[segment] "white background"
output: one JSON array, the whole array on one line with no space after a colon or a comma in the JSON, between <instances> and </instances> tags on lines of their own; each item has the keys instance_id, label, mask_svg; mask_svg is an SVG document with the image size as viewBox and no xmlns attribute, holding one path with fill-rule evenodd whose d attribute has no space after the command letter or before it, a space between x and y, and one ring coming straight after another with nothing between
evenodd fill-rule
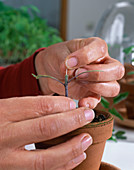
<instances>
[{"instance_id":1,"label":"white background","mask_svg":"<svg viewBox=\"0 0 134 170\"><path fill-rule=\"evenodd\" d=\"M88 36L92 36L93 32L94 34L94 30L96 26L96 25L106 9L110 6L116 3L117 2L121 2L118 0L68 0L68 12L67 29L67 37L68 41L70 39L82 37ZM88 24L92 24L94 25L94 29L89 31L88 29L87 31L87 25L90 25ZM127 0L129 3L129 1L134 2L134 0Z\"/></svg>"}]
</instances>

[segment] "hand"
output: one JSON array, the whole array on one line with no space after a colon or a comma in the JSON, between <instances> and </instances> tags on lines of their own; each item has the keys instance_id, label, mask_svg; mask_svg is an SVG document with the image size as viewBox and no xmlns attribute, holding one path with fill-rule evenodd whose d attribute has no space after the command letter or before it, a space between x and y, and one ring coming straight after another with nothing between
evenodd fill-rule
<instances>
[{"instance_id":1,"label":"hand","mask_svg":"<svg viewBox=\"0 0 134 170\"><path fill-rule=\"evenodd\" d=\"M92 139L89 135L85 133L75 137L65 143L56 146L46 150L42 150L26 151L24 148L25 145L32 143L36 143L57 137L67 133L75 129L83 126L90 122L93 118L94 114L92 110L84 108L75 109L76 105L71 99L65 97L55 96L42 96L38 97L27 97L19 98L1 99L0 102L0 170L50 170L68 170L72 169L82 162L86 157L84 151L92 144Z\"/></svg>"},{"instance_id":2,"label":"hand","mask_svg":"<svg viewBox=\"0 0 134 170\"><path fill-rule=\"evenodd\" d=\"M70 78L84 71L91 70L101 70L104 72L96 72L86 73L80 76L69 84L69 97L75 99L79 99L79 106L94 108L98 103L100 101L101 95L107 97L112 97L116 96L119 92L120 88L116 81L122 78L124 74L124 68L122 64L118 61L110 57L108 53L108 48L104 40L98 38L92 37L94 38L82 39L77 39L53 45L49 47L43 51L38 54L35 60L35 64L38 74L45 74L50 75L64 81L64 79L66 68L68 69L68 74ZM42 90L44 94L51 95L49 94L57 93L61 95L65 94L64 90L64 86L53 80L48 78L40 78L39 82Z\"/></svg>"}]
</instances>

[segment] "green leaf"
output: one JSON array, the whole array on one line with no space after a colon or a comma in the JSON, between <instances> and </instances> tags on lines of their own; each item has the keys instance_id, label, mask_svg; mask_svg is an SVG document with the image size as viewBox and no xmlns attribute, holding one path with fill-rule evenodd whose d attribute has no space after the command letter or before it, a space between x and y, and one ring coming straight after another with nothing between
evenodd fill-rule
<instances>
[{"instance_id":1,"label":"green leaf","mask_svg":"<svg viewBox=\"0 0 134 170\"><path fill-rule=\"evenodd\" d=\"M111 141L117 142L116 138L112 136L110 136L112 137L107 140L113 140Z\"/></svg>"},{"instance_id":2,"label":"green leaf","mask_svg":"<svg viewBox=\"0 0 134 170\"><path fill-rule=\"evenodd\" d=\"M112 114L119 118L119 119L124 120L120 113L114 108L107 110Z\"/></svg>"},{"instance_id":3,"label":"green leaf","mask_svg":"<svg viewBox=\"0 0 134 170\"><path fill-rule=\"evenodd\" d=\"M20 9L24 12L28 13L28 7L26 6L21 6L21 8Z\"/></svg>"},{"instance_id":4,"label":"green leaf","mask_svg":"<svg viewBox=\"0 0 134 170\"><path fill-rule=\"evenodd\" d=\"M101 103L104 108L109 108L110 103L103 97L101 97Z\"/></svg>"},{"instance_id":5,"label":"green leaf","mask_svg":"<svg viewBox=\"0 0 134 170\"><path fill-rule=\"evenodd\" d=\"M68 81L69 84L72 80L85 73L92 72L105 72L101 70L89 70L84 72L83 72L75 76Z\"/></svg>"},{"instance_id":6,"label":"green leaf","mask_svg":"<svg viewBox=\"0 0 134 170\"><path fill-rule=\"evenodd\" d=\"M119 131L114 134L115 135L117 139L126 139L128 137L124 136L122 136L126 133L123 131Z\"/></svg>"},{"instance_id":7,"label":"green leaf","mask_svg":"<svg viewBox=\"0 0 134 170\"><path fill-rule=\"evenodd\" d=\"M114 97L113 102L115 104L117 104L122 101L126 99L127 98L129 93L127 92L122 92L124 93L120 93L118 96Z\"/></svg>"},{"instance_id":8,"label":"green leaf","mask_svg":"<svg viewBox=\"0 0 134 170\"><path fill-rule=\"evenodd\" d=\"M38 15L36 15L40 13L40 11L37 7L33 5L29 5L30 8L32 13L34 16L34 17L38 17Z\"/></svg>"},{"instance_id":9,"label":"green leaf","mask_svg":"<svg viewBox=\"0 0 134 170\"><path fill-rule=\"evenodd\" d=\"M123 51L125 54L129 54L133 52L134 48L134 45L133 45L129 47L124 49Z\"/></svg>"},{"instance_id":10,"label":"green leaf","mask_svg":"<svg viewBox=\"0 0 134 170\"><path fill-rule=\"evenodd\" d=\"M36 6L32 5L28 6L30 7L32 11L36 13L40 13L40 11Z\"/></svg>"},{"instance_id":11,"label":"green leaf","mask_svg":"<svg viewBox=\"0 0 134 170\"><path fill-rule=\"evenodd\" d=\"M49 78L53 79L57 81L63 85L65 84L61 82L61 81L54 77L47 75L37 75L37 76L33 74L31 75L37 79L45 77L43 78Z\"/></svg>"},{"instance_id":12,"label":"green leaf","mask_svg":"<svg viewBox=\"0 0 134 170\"><path fill-rule=\"evenodd\" d=\"M131 71L126 74L128 75L133 75L134 73L134 71Z\"/></svg>"}]
</instances>

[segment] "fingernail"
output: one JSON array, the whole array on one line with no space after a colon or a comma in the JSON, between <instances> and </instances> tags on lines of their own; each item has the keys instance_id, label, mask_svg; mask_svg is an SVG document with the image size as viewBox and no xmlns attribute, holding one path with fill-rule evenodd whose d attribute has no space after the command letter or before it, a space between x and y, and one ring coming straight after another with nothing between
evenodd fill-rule
<instances>
[{"instance_id":1,"label":"fingernail","mask_svg":"<svg viewBox=\"0 0 134 170\"><path fill-rule=\"evenodd\" d=\"M76 103L73 101L71 101L70 104L70 109L75 109L76 107Z\"/></svg>"},{"instance_id":2,"label":"fingernail","mask_svg":"<svg viewBox=\"0 0 134 170\"><path fill-rule=\"evenodd\" d=\"M72 68L76 66L77 66L78 62L77 58L76 57L72 57L66 60L66 67L68 68Z\"/></svg>"},{"instance_id":3,"label":"fingernail","mask_svg":"<svg viewBox=\"0 0 134 170\"><path fill-rule=\"evenodd\" d=\"M89 104L87 102L86 107L89 108Z\"/></svg>"},{"instance_id":4,"label":"fingernail","mask_svg":"<svg viewBox=\"0 0 134 170\"><path fill-rule=\"evenodd\" d=\"M82 72L84 72L88 71L88 70L80 68L81 69L77 69L75 73L75 76L79 75L77 74L83 73L84 74L82 74L77 77L80 78L87 78L89 73L84 73Z\"/></svg>"},{"instance_id":5,"label":"fingernail","mask_svg":"<svg viewBox=\"0 0 134 170\"><path fill-rule=\"evenodd\" d=\"M72 160L75 164L79 164L81 162L86 159L86 153L85 152L76 158Z\"/></svg>"},{"instance_id":6,"label":"fingernail","mask_svg":"<svg viewBox=\"0 0 134 170\"><path fill-rule=\"evenodd\" d=\"M93 120L95 115L94 111L90 109L91 110L86 110L84 111L85 117L85 119L89 122Z\"/></svg>"},{"instance_id":7,"label":"fingernail","mask_svg":"<svg viewBox=\"0 0 134 170\"><path fill-rule=\"evenodd\" d=\"M92 137L90 136L85 136L82 140L82 148L84 152L92 143Z\"/></svg>"}]
</instances>

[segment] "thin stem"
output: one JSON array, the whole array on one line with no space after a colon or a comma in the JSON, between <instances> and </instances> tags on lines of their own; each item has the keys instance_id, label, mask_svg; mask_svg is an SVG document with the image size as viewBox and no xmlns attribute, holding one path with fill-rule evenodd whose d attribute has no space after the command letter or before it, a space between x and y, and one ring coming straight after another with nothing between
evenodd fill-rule
<instances>
[{"instance_id":1,"label":"thin stem","mask_svg":"<svg viewBox=\"0 0 134 170\"><path fill-rule=\"evenodd\" d=\"M68 81L69 84L73 79L74 79L83 74L89 72L99 72L97 71L102 72L104 71L98 70L88 70L90 71L83 72L75 76Z\"/></svg>"},{"instance_id":2,"label":"thin stem","mask_svg":"<svg viewBox=\"0 0 134 170\"><path fill-rule=\"evenodd\" d=\"M65 97L68 97L68 84L66 84L65 87Z\"/></svg>"},{"instance_id":3,"label":"thin stem","mask_svg":"<svg viewBox=\"0 0 134 170\"><path fill-rule=\"evenodd\" d=\"M64 85L65 89L65 96L68 97L68 83L69 83L74 79L81 75L82 74L89 72L99 72L97 71L102 72L104 71L98 70L91 70L84 72L81 73L75 76L69 80L68 81L68 76L67 71L66 69L65 82L66 83L62 83L61 81L54 77L47 75L37 75L37 76L33 74L32 75L37 79L41 78L42 77L46 78L50 78L54 80L55 80L63 85Z\"/></svg>"},{"instance_id":4,"label":"thin stem","mask_svg":"<svg viewBox=\"0 0 134 170\"><path fill-rule=\"evenodd\" d=\"M37 75L37 76L33 74L32 75L37 79L38 79L42 77L49 78L53 79L65 86L65 84L61 82L61 81L54 77L47 75Z\"/></svg>"},{"instance_id":5,"label":"thin stem","mask_svg":"<svg viewBox=\"0 0 134 170\"><path fill-rule=\"evenodd\" d=\"M66 69L65 82L64 87L65 85L65 96L68 97L68 78L67 69Z\"/></svg>"}]
</instances>

